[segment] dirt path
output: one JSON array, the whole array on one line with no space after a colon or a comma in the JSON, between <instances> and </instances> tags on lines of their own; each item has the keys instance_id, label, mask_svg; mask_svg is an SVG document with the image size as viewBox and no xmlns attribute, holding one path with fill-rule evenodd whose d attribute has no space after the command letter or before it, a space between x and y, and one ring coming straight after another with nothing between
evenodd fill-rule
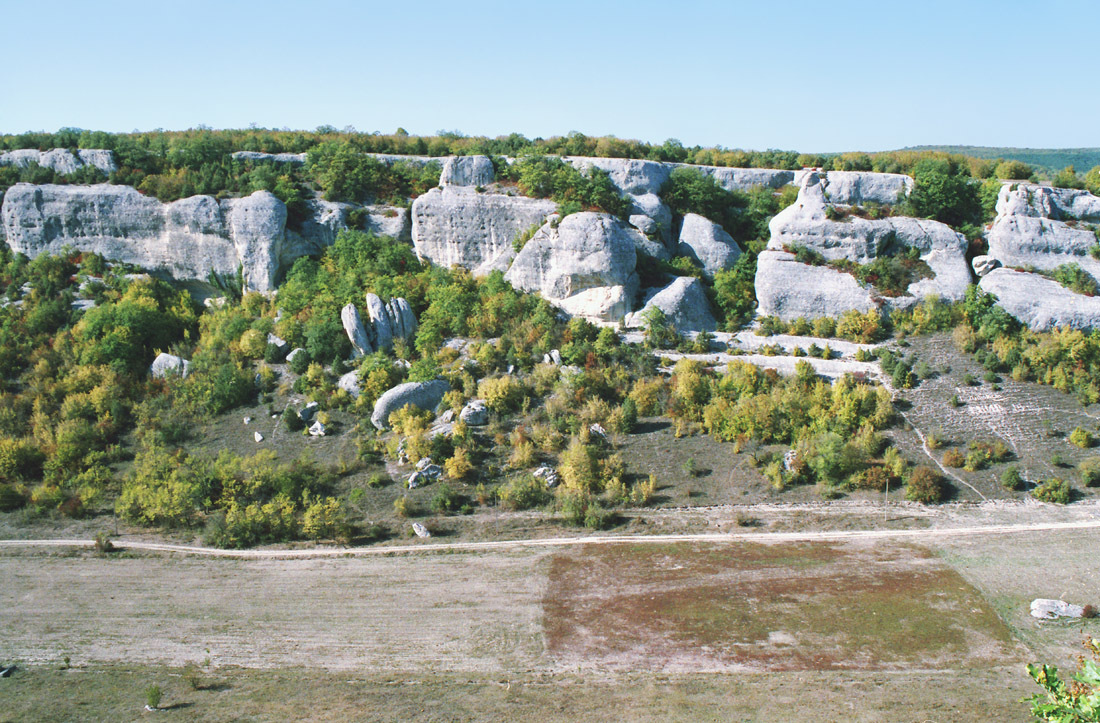
<instances>
[{"instance_id":1,"label":"dirt path","mask_svg":"<svg viewBox=\"0 0 1100 723\"><path fill-rule=\"evenodd\" d=\"M141 541L113 540L115 547L121 550L134 550L241 559L297 559L447 552L475 552L479 551L609 544L665 544L673 542L727 542L731 541L774 542L819 542L877 539L909 540L919 542L954 537L1100 529L1100 518L1082 521L981 525L947 528L893 530L859 530L803 532L708 533L652 535L613 535L451 543L429 543L363 548L333 547L287 550L230 550L206 547ZM43 547L94 547L94 540L70 539L42 539L38 540L0 540L0 548Z\"/></svg>"}]
</instances>

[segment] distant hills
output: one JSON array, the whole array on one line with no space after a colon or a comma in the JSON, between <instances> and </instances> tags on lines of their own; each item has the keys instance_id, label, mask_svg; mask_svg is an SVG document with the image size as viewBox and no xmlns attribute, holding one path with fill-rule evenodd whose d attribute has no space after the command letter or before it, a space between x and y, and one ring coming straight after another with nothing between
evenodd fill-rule
<instances>
[{"instance_id":1,"label":"distant hills","mask_svg":"<svg viewBox=\"0 0 1100 723\"><path fill-rule=\"evenodd\" d=\"M981 158L1018 160L1040 169L1058 171L1072 164L1078 173L1083 173L1100 164L1100 148L1046 149L952 145L937 146L925 145L908 147L902 150L925 151L942 151L961 154Z\"/></svg>"}]
</instances>

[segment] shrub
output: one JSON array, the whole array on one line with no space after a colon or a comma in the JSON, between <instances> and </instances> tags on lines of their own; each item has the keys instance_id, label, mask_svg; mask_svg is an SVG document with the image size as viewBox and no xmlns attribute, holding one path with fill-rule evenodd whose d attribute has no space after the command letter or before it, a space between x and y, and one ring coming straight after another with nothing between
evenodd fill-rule
<instances>
[{"instance_id":1,"label":"shrub","mask_svg":"<svg viewBox=\"0 0 1100 723\"><path fill-rule=\"evenodd\" d=\"M1088 487L1096 487L1100 486L1100 457L1089 457L1081 462L1078 466L1078 470L1081 476L1082 484Z\"/></svg>"},{"instance_id":2,"label":"shrub","mask_svg":"<svg viewBox=\"0 0 1100 723\"><path fill-rule=\"evenodd\" d=\"M501 501L508 509L519 510L530 509L543 506L551 500L552 496L547 490L545 484L540 480L528 474L511 479L499 489L498 494Z\"/></svg>"},{"instance_id":3,"label":"shrub","mask_svg":"<svg viewBox=\"0 0 1100 723\"><path fill-rule=\"evenodd\" d=\"M433 511L440 514L447 514L458 510L462 505L464 501L464 497L451 488L449 484L443 482L438 487L431 501L430 506Z\"/></svg>"},{"instance_id":4,"label":"shrub","mask_svg":"<svg viewBox=\"0 0 1100 723\"><path fill-rule=\"evenodd\" d=\"M910 474L905 494L906 500L928 504L941 502L946 498L948 490L943 477L927 466L917 466Z\"/></svg>"},{"instance_id":5,"label":"shrub","mask_svg":"<svg viewBox=\"0 0 1100 723\"><path fill-rule=\"evenodd\" d=\"M347 515L340 500L333 497L317 498L303 513L302 532L308 539L346 539L348 532Z\"/></svg>"},{"instance_id":6,"label":"shrub","mask_svg":"<svg viewBox=\"0 0 1100 723\"><path fill-rule=\"evenodd\" d=\"M944 465L950 467L959 468L963 467L966 462L966 458L960 451L953 449L945 451L942 461Z\"/></svg>"},{"instance_id":7,"label":"shrub","mask_svg":"<svg viewBox=\"0 0 1100 723\"><path fill-rule=\"evenodd\" d=\"M1017 491L1022 489L1026 486L1026 482L1019 471L1018 467L1011 465L1003 473L1000 480L1003 487L1009 490Z\"/></svg>"},{"instance_id":8,"label":"shrub","mask_svg":"<svg viewBox=\"0 0 1100 723\"><path fill-rule=\"evenodd\" d=\"M162 700L162 692L160 687L156 685L150 685L145 690L146 701L148 708L155 710L159 709L159 706Z\"/></svg>"},{"instance_id":9,"label":"shrub","mask_svg":"<svg viewBox=\"0 0 1100 723\"><path fill-rule=\"evenodd\" d=\"M304 374L312 361L308 351L303 349L296 354L288 363L289 370L295 374Z\"/></svg>"},{"instance_id":10,"label":"shrub","mask_svg":"<svg viewBox=\"0 0 1100 723\"><path fill-rule=\"evenodd\" d=\"M453 455L444 462L444 468L447 474L451 479L458 480L463 480L467 478L473 470L474 466L470 459L469 453L465 447L457 447Z\"/></svg>"},{"instance_id":11,"label":"shrub","mask_svg":"<svg viewBox=\"0 0 1100 723\"><path fill-rule=\"evenodd\" d=\"M1087 430L1081 427L1076 427L1071 433L1068 440L1073 444L1083 449L1086 449L1094 445L1094 439L1091 433Z\"/></svg>"},{"instance_id":12,"label":"shrub","mask_svg":"<svg viewBox=\"0 0 1100 723\"><path fill-rule=\"evenodd\" d=\"M1035 499L1045 502L1059 504L1067 504L1072 501L1073 491L1069 483L1062 479L1054 478L1044 482L1035 488L1031 493Z\"/></svg>"},{"instance_id":13,"label":"shrub","mask_svg":"<svg viewBox=\"0 0 1100 723\"><path fill-rule=\"evenodd\" d=\"M484 399L487 407L493 411L502 414L514 411L518 409L523 399L528 393L526 386L512 376L503 376L499 377L483 379L478 386L478 396Z\"/></svg>"}]
</instances>

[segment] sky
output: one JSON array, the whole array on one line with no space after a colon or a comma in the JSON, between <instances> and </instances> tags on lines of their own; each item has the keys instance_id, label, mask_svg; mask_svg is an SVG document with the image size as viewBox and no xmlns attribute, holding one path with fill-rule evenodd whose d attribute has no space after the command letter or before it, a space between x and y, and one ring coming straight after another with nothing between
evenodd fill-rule
<instances>
[{"instance_id":1,"label":"sky","mask_svg":"<svg viewBox=\"0 0 1100 723\"><path fill-rule=\"evenodd\" d=\"M873 151L929 144L1062 148L1100 146L1100 95L1095 81L1100 5L1096 0L808 1L803 0L620 2L557 0L552 3L419 0L415 2L142 0L113 2L0 0L6 66L0 93L0 134L71 127L112 131L249 127L311 129L324 125L390 133L400 127L419 135L445 130L492 137L517 132L532 138L579 132L660 143L672 137L687 145L810 152Z\"/></svg>"}]
</instances>

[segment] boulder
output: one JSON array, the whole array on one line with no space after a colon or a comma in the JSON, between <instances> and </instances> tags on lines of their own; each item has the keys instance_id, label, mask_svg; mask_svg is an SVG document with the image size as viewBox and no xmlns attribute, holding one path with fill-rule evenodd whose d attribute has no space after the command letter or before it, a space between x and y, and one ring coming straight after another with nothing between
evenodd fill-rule
<instances>
[{"instance_id":1,"label":"boulder","mask_svg":"<svg viewBox=\"0 0 1100 723\"><path fill-rule=\"evenodd\" d=\"M519 289L540 294L551 303L570 314L597 320L612 321L620 319L629 311L638 287L638 278L635 269L640 232L610 214L583 212L564 217L557 226L545 224L523 248L506 274L506 279Z\"/></svg>"},{"instance_id":2,"label":"boulder","mask_svg":"<svg viewBox=\"0 0 1100 723\"><path fill-rule=\"evenodd\" d=\"M422 538L430 538L431 534L426 527L422 524L417 522L412 522L412 528L416 536Z\"/></svg>"},{"instance_id":3,"label":"boulder","mask_svg":"<svg viewBox=\"0 0 1100 723\"><path fill-rule=\"evenodd\" d=\"M1032 617L1050 620L1064 617L1075 618L1083 618L1085 612L1083 607L1060 600L1050 599L1034 599L1030 605L1030 613Z\"/></svg>"},{"instance_id":4,"label":"boulder","mask_svg":"<svg viewBox=\"0 0 1100 723\"><path fill-rule=\"evenodd\" d=\"M1100 297L1090 297L1075 293L1055 281L1038 274L998 267L980 279L979 286L983 291L996 295L999 306L1034 331L1049 331L1055 328L1070 328L1084 330L1100 328Z\"/></svg>"},{"instance_id":5,"label":"boulder","mask_svg":"<svg viewBox=\"0 0 1100 723\"><path fill-rule=\"evenodd\" d=\"M365 299L369 319L372 332L373 345L375 349L390 349L393 345L393 321L386 306L376 294L367 293Z\"/></svg>"},{"instance_id":6,"label":"boulder","mask_svg":"<svg viewBox=\"0 0 1100 723\"><path fill-rule=\"evenodd\" d=\"M357 357L372 353L374 349L358 310L355 305L350 303L341 309L341 320L345 331L353 347L353 356Z\"/></svg>"},{"instance_id":7,"label":"boulder","mask_svg":"<svg viewBox=\"0 0 1100 723\"><path fill-rule=\"evenodd\" d=\"M488 414L488 410L484 401L479 399L474 399L467 403L459 413L459 419L469 426L484 426L488 424L489 419Z\"/></svg>"},{"instance_id":8,"label":"boulder","mask_svg":"<svg viewBox=\"0 0 1100 723\"><path fill-rule=\"evenodd\" d=\"M190 362L178 356L162 352L160 352L151 364L150 371L154 378L164 378L170 376L175 376L186 377L190 369Z\"/></svg>"},{"instance_id":9,"label":"boulder","mask_svg":"<svg viewBox=\"0 0 1100 723\"><path fill-rule=\"evenodd\" d=\"M559 349L552 349L548 354L544 354L543 361L544 364L553 364L559 367L562 363L562 358Z\"/></svg>"},{"instance_id":10,"label":"boulder","mask_svg":"<svg viewBox=\"0 0 1100 723\"><path fill-rule=\"evenodd\" d=\"M673 217L670 209L655 193L631 195L632 206L628 220L630 224L639 230L649 238L659 241L667 247L662 251L653 252L647 250L649 254L665 260L668 256L668 246L671 236Z\"/></svg>"},{"instance_id":11,"label":"boulder","mask_svg":"<svg viewBox=\"0 0 1100 723\"><path fill-rule=\"evenodd\" d=\"M361 392L359 380L358 376L358 372L353 370L342 375L338 381L338 388L344 390L353 398L358 398Z\"/></svg>"},{"instance_id":12,"label":"boulder","mask_svg":"<svg viewBox=\"0 0 1100 723\"><path fill-rule=\"evenodd\" d=\"M395 297L387 305L387 312L391 322L392 335L394 339L400 339L411 340L417 332L418 324L416 317L406 299Z\"/></svg>"},{"instance_id":13,"label":"boulder","mask_svg":"<svg viewBox=\"0 0 1100 723\"><path fill-rule=\"evenodd\" d=\"M717 322L713 316L701 282L693 277L679 277L667 286L648 295L647 301L641 310L629 315L626 320L627 326L640 327L647 325L647 312L654 307L661 309L670 325L680 332L693 331L703 331L712 332L717 329Z\"/></svg>"},{"instance_id":14,"label":"boulder","mask_svg":"<svg viewBox=\"0 0 1100 723\"><path fill-rule=\"evenodd\" d=\"M708 276L712 276L719 271L732 268L741 254L741 249L734 239L719 225L699 215L690 213L685 215L679 236L678 247L678 254L692 259L698 262Z\"/></svg>"},{"instance_id":15,"label":"boulder","mask_svg":"<svg viewBox=\"0 0 1100 723\"><path fill-rule=\"evenodd\" d=\"M326 428L324 424L318 420L311 425L308 430L309 435L313 437L323 437L326 433Z\"/></svg>"},{"instance_id":16,"label":"boulder","mask_svg":"<svg viewBox=\"0 0 1100 723\"><path fill-rule=\"evenodd\" d=\"M530 227L543 223L547 216L556 210L556 203L547 199L537 199L493 193L478 193L473 187L447 186L441 189L432 189L417 198L412 204L412 234L415 251L420 259L445 268L460 266L478 275L484 275L495 269L506 270L514 255L513 241Z\"/></svg>"},{"instance_id":17,"label":"boulder","mask_svg":"<svg viewBox=\"0 0 1100 723\"><path fill-rule=\"evenodd\" d=\"M315 401L311 401L297 413L299 417L303 422L309 423L314 417L319 410L319 403Z\"/></svg>"},{"instance_id":18,"label":"boulder","mask_svg":"<svg viewBox=\"0 0 1100 723\"><path fill-rule=\"evenodd\" d=\"M264 435L261 433L257 431L258 432L254 432L254 441L257 443L262 443L264 440Z\"/></svg>"},{"instance_id":19,"label":"boulder","mask_svg":"<svg viewBox=\"0 0 1100 723\"><path fill-rule=\"evenodd\" d=\"M542 466L534 470L532 474L535 478L541 480L547 488L551 488L557 485L560 480L558 473L554 468L546 466Z\"/></svg>"},{"instance_id":20,"label":"boulder","mask_svg":"<svg viewBox=\"0 0 1100 723\"><path fill-rule=\"evenodd\" d=\"M468 186L472 187L487 186L495 180L495 172L492 162L488 157L481 155L474 156L454 156L447 158L443 165L439 183L440 186Z\"/></svg>"},{"instance_id":21,"label":"boulder","mask_svg":"<svg viewBox=\"0 0 1100 723\"><path fill-rule=\"evenodd\" d=\"M385 392L376 402L371 418L372 424L379 429L385 429L388 425L389 416L394 412L410 404L432 412L440 403L443 397L450 389L450 385L445 380L437 379L423 382L409 382L398 385Z\"/></svg>"},{"instance_id":22,"label":"boulder","mask_svg":"<svg viewBox=\"0 0 1100 723\"><path fill-rule=\"evenodd\" d=\"M1000 262L991 256L987 255L981 255L975 257L972 261L972 266L977 277L983 277L993 270L1001 266Z\"/></svg>"},{"instance_id":23,"label":"boulder","mask_svg":"<svg viewBox=\"0 0 1100 723\"><path fill-rule=\"evenodd\" d=\"M267 345L275 348L277 358L280 360L285 359L288 354L290 348L288 342L274 334L270 333L267 336Z\"/></svg>"}]
</instances>

